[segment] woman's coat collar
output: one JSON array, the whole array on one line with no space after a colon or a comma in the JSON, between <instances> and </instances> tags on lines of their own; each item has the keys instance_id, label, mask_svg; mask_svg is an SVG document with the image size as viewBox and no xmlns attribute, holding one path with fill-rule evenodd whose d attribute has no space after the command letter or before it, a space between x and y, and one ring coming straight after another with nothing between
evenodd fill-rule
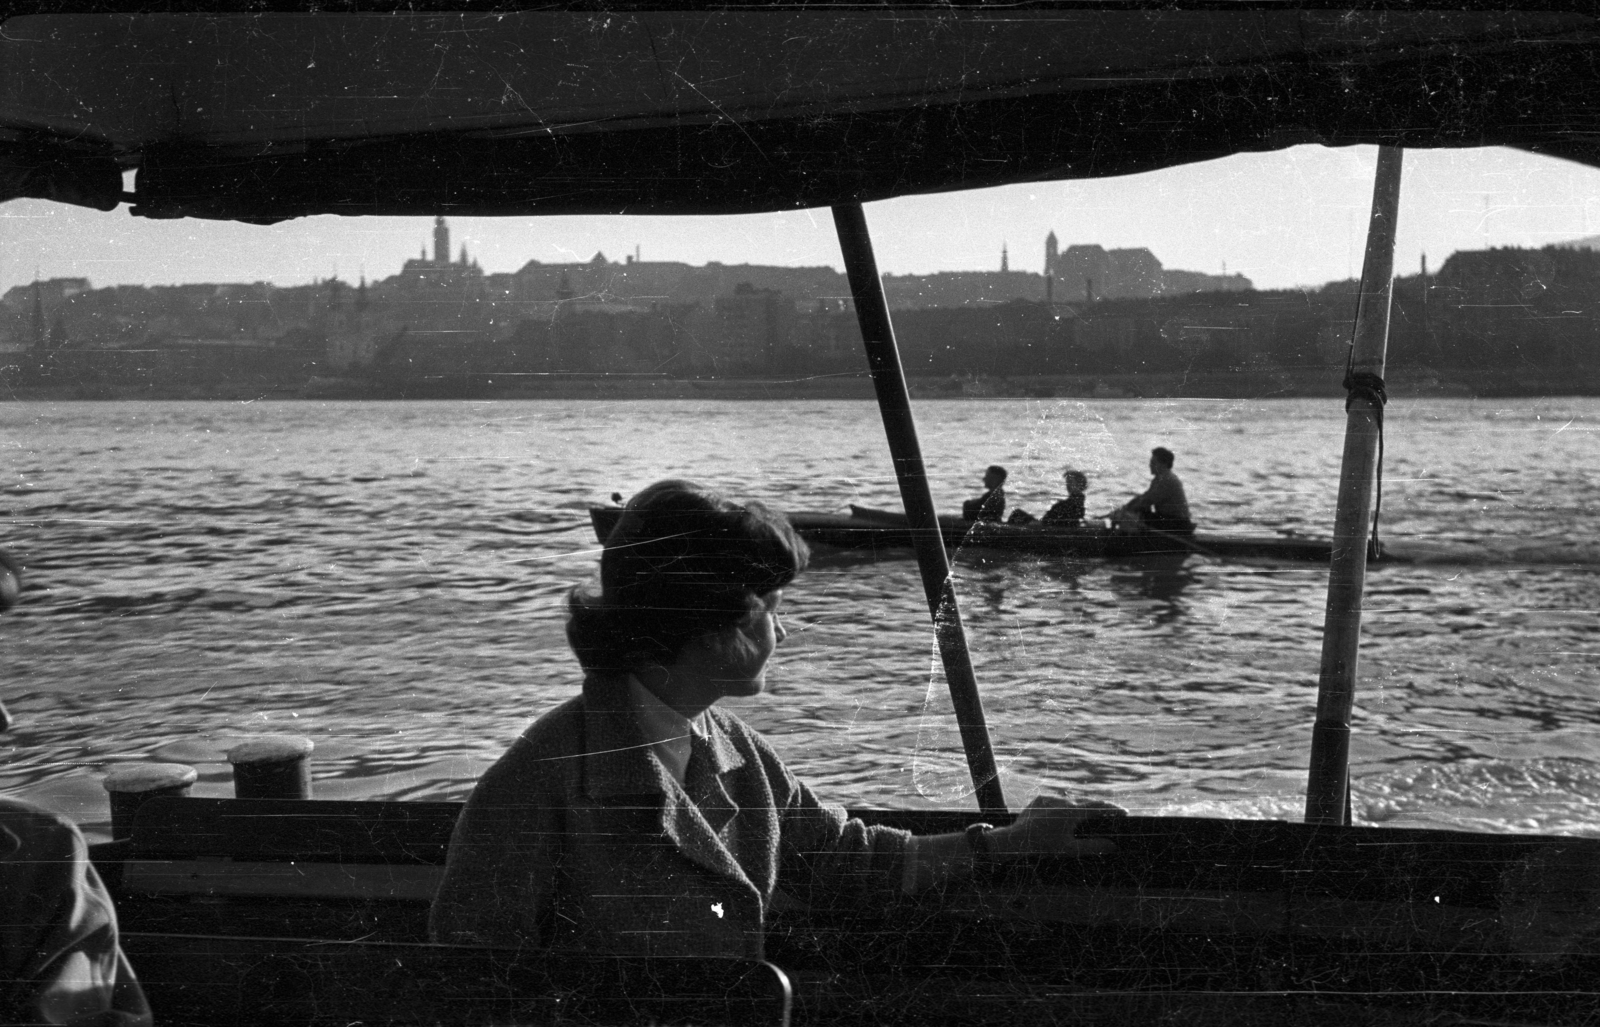
<instances>
[{"instance_id":1,"label":"woman's coat collar","mask_svg":"<svg viewBox=\"0 0 1600 1027\"><path fill-rule=\"evenodd\" d=\"M590 798L604 802L621 798L660 795L661 825L664 832L680 852L690 860L760 895L725 842L725 823L714 828L657 760L636 725L625 677L590 675L583 685L585 728L585 791ZM718 712L710 711L705 719L706 737L718 776L743 767L745 760L730 738Z\"/></svg>"},{"instance_id":2,"label":"woman's coat collar","mask_svg":"<svg viewBox=\"0 0 1600 1027\"><path fill-rule=\"evenodd\" d=\"M590 798L603 799L626 795L671 794L679 788L651 752L636 723L625 676L590 674L583 683L585 730L585 789ZM716 774L721 775L742 767L746 760L729 736L724 721L726 715L712 707L703 720Z\"/></svg>"}]
</instances>

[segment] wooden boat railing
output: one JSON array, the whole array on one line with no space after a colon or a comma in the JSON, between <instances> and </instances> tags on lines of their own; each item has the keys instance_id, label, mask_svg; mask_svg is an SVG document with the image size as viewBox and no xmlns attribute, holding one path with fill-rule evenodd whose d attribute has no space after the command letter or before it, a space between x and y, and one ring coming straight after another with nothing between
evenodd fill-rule
<instances>
[{"instance_id":1,"label":"wooden boat railing","mask_svg":"<svg viewBox=\"0 0 1600 1027\"><path fill-rule=\"evenodd\" d=\"M258 993L281 1005L276 1022L423 1022L446 1001L410 979L451 981L456 1004L436 1022L473 1022L478 1008L536 1023L613 994L674 1006L695 1022L711 1022L733 1007L737 1022L774 1022L778 977L793 979L797 1017L812 1022L928 1022L953 1000L970 1006L960 1016L1019 1022L1050 1022L1076 1003L1100 1003L1120 1017L1174 1003L1188 1010L1257 1008L1265 1023L1292 1007L1305 1022L1334 1022L1359 1006L1367 1022L1409 1023L1425 1015L1585 1023L1600 981L1600 841L1416 829L1330 826L1274 821L1132 816L1094 821L1083 830L1116 841L1116 854L1092 859L1047 858L885 907L848 901L775 913L764 954L781 972L757 963L572 960L426 944L426 912L458 803L176 798L152 799L139 810L131 839L95 848L96 862L116 895L130 954L163 1022L224 1023L239 994ZM861 811L863 819L921 831L947 830L972 819L969 811Z\"/></svg>"}]
</instances>

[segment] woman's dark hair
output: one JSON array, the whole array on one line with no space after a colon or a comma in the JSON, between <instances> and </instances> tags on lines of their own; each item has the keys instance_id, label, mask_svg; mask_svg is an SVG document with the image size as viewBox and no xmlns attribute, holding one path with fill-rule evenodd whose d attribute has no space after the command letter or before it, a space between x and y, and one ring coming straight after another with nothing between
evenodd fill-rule
<instances>
[{"instance_id":1,"label":"woman's dark hair","mask_svg":"<svg viewBox=\"0 0 1600 1027\"><path fill-rule=\"evenodd\" d=\"M806 564L809 550L786 519L757 502L739 505L696 483L669 479L651 485L630 499L603 546L599 592L579 586L569 594L568 641L585 670L621 672L648 664L669 664L688 641L735 624L759 609L762 598L787 585Z\"/></svg>"}]
</instances>

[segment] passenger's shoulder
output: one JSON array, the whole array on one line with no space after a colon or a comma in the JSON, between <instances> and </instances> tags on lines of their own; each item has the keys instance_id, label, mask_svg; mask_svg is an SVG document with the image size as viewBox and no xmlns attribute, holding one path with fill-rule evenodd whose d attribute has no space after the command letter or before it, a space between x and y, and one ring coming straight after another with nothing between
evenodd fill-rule
<instances>
[{"instance_id":1,"label":"passenger's shoulder","mask_svg":"<svg viewBox=\"0 0 1600 1027\"><path fill-rule=\"evenodd\" d=\"M74 822L64 814L20 800L4 798L0 800L0 858L67 860L74 853L86 852L86 844Z\"/></svg>"},{"instance_id":2,"label":"passenger's shoulder","mask_svg":"<svg viewBox=\"0 0 1600 1027\"><path fill-rule=\"evenodd\" d=\"M0 820L46 830L54 829L75 830L75 826L72 820L62 813L18 799L7 797L0 797Z\"/></svg>"},{"instance_id":3,"label":"passenger's shoulder","mask_svg":"<svg viewBox=\"0 0 1600 1027\"><path fill-rule=\"evenodd\" d=\"M519 740L541 744L561 738L572 740L574 725L582 719L587 707L584 695L579 694L563 702L540 715L527 727Z\"/></svg>"},{"instance_id":4,"label":"passenger's shoulder","mask_svg":"<svg viewBox=\"0 0 1600 1027\"><path fill-rule=\"evenodd\" d=\"M480 778L477 790L526 787L530 779L548 779L572 763L582 752L584 701L581 695L566 701L538 717L491 767Z\"/></svg>"}]
</instances>

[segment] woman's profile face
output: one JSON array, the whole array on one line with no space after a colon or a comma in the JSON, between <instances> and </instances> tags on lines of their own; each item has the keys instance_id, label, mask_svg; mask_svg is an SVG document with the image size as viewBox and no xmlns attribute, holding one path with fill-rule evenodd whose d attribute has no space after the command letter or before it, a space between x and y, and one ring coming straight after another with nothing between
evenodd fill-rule
<instances>
[{"instance_id":1,"label":"woman's profile face","mask_svg":"<svg viewBox=\"0 0 1600 1027\"><path fill-rule=\"evenodd\" d=\"M767 665L776 648L787 636L779 611L783 592L777 590L763 598L763 609L735 626L737 637L729 648L724 680L726 687L722 694L728 696L753 696L764 692Z\"/></svg>"},{"instance_id":2,"label":"woman's profile face","mask_svg":"<svg viewBox=\"0 0 1600 1027\"><path fill-rule=\"evenodd\" d=\"M672 675L680 686L699 683L706 699L760 695L764 690L767 665L778 644L788 637L779 613L782 595L781 589L762 598L762 608L738 623L722 631L696 639L682 650L672 668Z\"/></svg>"}]
</instances>

